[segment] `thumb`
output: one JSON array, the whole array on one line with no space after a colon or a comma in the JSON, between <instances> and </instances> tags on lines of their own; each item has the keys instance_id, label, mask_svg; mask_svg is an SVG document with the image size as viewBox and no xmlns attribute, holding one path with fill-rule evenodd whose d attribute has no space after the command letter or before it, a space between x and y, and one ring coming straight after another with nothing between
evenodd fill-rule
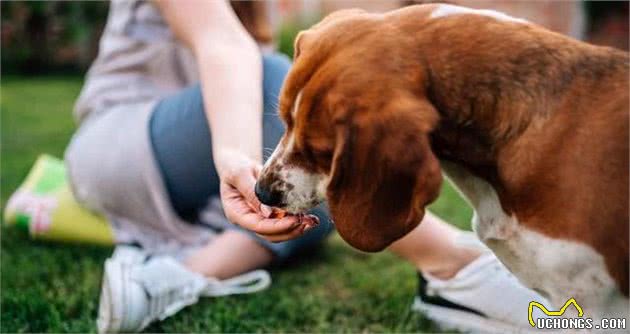
<instances>
[{"instance_id":1,"label":"thumb","mask_svg":"<svg viewBox=\"0 0 630 334\"><path fill-rule=\"evenodd\" d=\"M254 174L255 178L258 178L259 177L263 167L261 166L263 165L256 165L254 168Z\"/></svg>"},{"instance_id":2,"label":"thumb","mask_svg":"<svg viewBox=\"0 0 630 334\"><path fill-rule=\"evenodd\" d=\"M242 194L246 201L256 212L260 211L261 202L260 202L255 194L255 185L257 180L255 176L255 169L252 169L251 172L242 173L236 177L232 185Z\"/></svg>"}]
</instances>

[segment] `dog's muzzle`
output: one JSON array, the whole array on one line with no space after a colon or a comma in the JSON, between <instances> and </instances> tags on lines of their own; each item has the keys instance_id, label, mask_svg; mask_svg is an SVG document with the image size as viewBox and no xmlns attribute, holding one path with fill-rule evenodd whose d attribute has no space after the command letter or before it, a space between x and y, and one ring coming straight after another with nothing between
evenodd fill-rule
<instances>
[{"instance_id":1,"label":"dog's muzzle","mask_svg":"<svg viewBox=\"0 0 630 334\"><path fill-rule=\"evenodd\" d=\"M281 206L283 199L283 194L279 191L273 190L269 187L258 181L255 186L255 194L260 201L262 203L266 205L271 206L277 207Z\"/></svg>"}]
</instances>

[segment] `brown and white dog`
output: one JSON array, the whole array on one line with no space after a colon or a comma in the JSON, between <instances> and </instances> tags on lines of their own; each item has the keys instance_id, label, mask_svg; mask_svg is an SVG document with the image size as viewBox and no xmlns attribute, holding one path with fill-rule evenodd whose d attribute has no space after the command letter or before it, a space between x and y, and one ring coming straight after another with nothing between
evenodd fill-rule
<instances>
[{"instance_id":1,"label":"brown and white dog","mask_svg":"<svg viewBox=\"0 0 630 334\"><path fill-rule=\"evenodd\" d=\"M449 5L424 5L405 8L384 14L371 14L356 9L334 13L312 28L299 34L295 43L295 62L281 92L279 112L288 130L263 169L257 187L262 202L300 213L326 199L338 232L351 245L363 251L380 251L413 229L421 221L426 206L438 196L442 169L474 207L473 227L478 235L522 282L544 294L558 307L573 296L591 317L628 315L629 240L628 195L629 177L629 55L618 50L586 44L519 19L489 10L475 10Z\"/></svg>"}]
</instances>

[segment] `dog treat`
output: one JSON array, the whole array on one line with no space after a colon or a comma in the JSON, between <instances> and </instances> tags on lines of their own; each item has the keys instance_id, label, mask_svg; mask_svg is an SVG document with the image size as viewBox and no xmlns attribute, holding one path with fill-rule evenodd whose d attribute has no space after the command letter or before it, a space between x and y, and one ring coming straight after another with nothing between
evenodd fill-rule
<instances>
[{"instance_id":1,"label":"dog treat","mask_svg":"<svg viewBox=\"0 0 630 334\"><path fill-rule=\"evenodd\" d=\"M272 212L269 218L280 219L284 217L287 215L287 212L283 210L276 208L272 208Z\"/></svg>"}]
</instances>

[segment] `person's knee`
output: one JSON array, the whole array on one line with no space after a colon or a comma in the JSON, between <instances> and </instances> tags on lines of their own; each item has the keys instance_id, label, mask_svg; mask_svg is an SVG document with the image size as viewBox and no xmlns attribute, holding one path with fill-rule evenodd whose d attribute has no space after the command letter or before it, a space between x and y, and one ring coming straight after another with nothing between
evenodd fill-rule
<instances>
[{"instance_id":1,"label":"person's knee","mask_svg":"<svg viewBox=\"0 0 630 334\"><path fill-rule=\"evenodd\" d=\"M291 66L291 62L289 58L282 54L274 53L272 54L267 54L263 55L263 84L264 98L267 104L271 103L275 104L279 96L279 93L283 82Z\"/></svg>"},{"instance_id":2,"label":"person's knee","mask_svg":"<svg viewBox=\"0 0 630 334\"><path fill-rule=\"evenodd\" d=\"M66 168L66 175L68 179L68 183L76 200L92 210L100 209L90 200L90 196L93 192L90 188L90 177L88 172L95 167L91 165L95 160L92 154L95 150L87 148L85 141L80 134L75 134L71 140L64 154L64 160Z\"/></svg>"},{"instance_id":3,"label":"person's knee","mask_svg":"<svg viewBox=\"0 0 630 334\"><path fill-rule=\"evenodd\" d=\"M276 146L285 130L283 125L278 115L277 107L281 88L285 77L289 70L291 63L288 57L283 54L265 54L263 57L263 82L264 110L263 125L264 139L263 143L265 148L272 149Z\"/></svg>"},{"instance_id":4,"label":"person's knee","mask_svg":"<svg viewBox=\"0 0 630 334\"><path fill-rule=\"evenodd\" d=\"M269 72L271 74L280 74L283 78L288 71L291 65L291 61L286 55L279 53L268 53L263 55L263 68L265 72Z\"/></svg>"},{"instance_id":5,"label":"person's knee","mask_svg":"<svg viewBox=\"0 0 630 334\"><path fill-rule=\"evenodd\" d=\"M125 197L121 194L123 186L129 189L143 184L143 167L147 164L143 158L146 145L145 139L147 125L145 112L133 113L127 108L111 110L93 116L82 123L69 144L64 155L68 179L77 200L86 207L95 211L104 212L108 208L114 207L114 202L124 201Z\"/></svg>"}]
</instances>

